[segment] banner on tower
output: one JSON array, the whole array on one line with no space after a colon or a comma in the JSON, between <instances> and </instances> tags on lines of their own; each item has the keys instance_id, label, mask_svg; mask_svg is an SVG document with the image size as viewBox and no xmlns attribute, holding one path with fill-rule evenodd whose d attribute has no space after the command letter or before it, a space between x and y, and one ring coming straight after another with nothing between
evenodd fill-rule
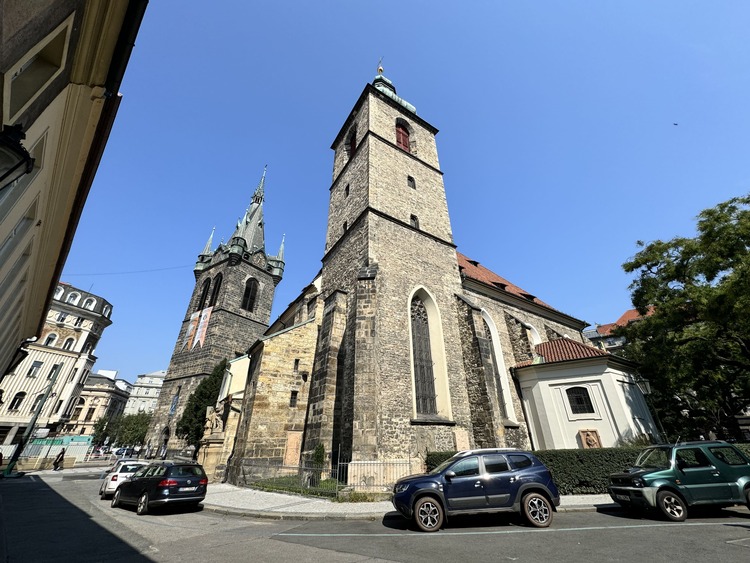
<instances>
[{"instance_id":1,"label":"banner on tower","mask_svg":"<svg viewBox=\"0 0 750 563\"><path fill-rule=\"evenodd\" d=\"M199 323L197 328L195 337L192 344L193 349L198 343L202 347L204 343L211 314L213 307L209 307L201 311Z\"/></svg>"},{"instance_id":2,"label":"banner on tower","mask_svg":"<svg viewBox=\"0 0 750 563\"><path fill-rule=\"evenodd\" d=\"M195 335L199 320L200 312L194 312L190 317L189 324L184 336L182 344L180 350L184 350L187 345L189 350L192 348L191 344Z\"/></svg>"}]
</instances>

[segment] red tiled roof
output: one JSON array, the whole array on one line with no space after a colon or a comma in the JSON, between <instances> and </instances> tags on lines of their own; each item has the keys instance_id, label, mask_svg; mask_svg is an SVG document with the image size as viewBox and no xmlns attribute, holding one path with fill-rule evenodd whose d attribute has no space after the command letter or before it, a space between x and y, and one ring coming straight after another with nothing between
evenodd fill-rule
<instances>
[{"instance_id":1,"label":"red tiled roof","mask_svg":"<svg viewBox=\"0 0 750 563\"><path fill-rule=\"evenodd\" d=\"M542 363L547 364L574 360L595 357L604 357L611 356L611 354L595 347L586 345L568 338L560 338L539 344L535 346L535 352L542 359L531 360L519 363L517 367L525 367L534 364Z\"/></svg>"},{"instance_id":2,"label":"red tiled roof","mask_svg":"<svg viewBox=\"0 0 750 563\"><path fill-rule=\"evenodd\" d=\"M498 288L512 294L526 299L537 304L553 310L555 309L541 300L481 265L476 261L469 258L457 251L458 263L459 267L462 273L467 277L475 280Z\"/></svg>"},{"instance_id":3,"label":"red tiled roof","mask_svg":"<svg viewBox=\"0 0 750 563\"><path fill-rule=\"evenodd\" d=\"M630 309L623 313L619 319L615 322L597 326L596 329L601 336L608 336L613 332L615 328L624 326L643 317L636 309ZM645 316L649 316L653 314L654 308L652 305L648 310Z\"/></svg>"}]
</instances>

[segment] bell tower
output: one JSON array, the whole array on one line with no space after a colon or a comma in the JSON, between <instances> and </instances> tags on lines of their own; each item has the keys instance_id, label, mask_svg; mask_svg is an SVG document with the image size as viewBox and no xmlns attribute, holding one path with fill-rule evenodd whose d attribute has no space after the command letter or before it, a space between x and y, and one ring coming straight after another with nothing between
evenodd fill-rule
<instances>
[{"instance_id":1,"label":"bell tower","mask_svg":"<svg viewBox=\"0 0 750 563\"><path fill-rule=\"evenodd\" d=\"M468 443L471 428L456 301L462 287L435 138L438 130L418 115L415 107L397 95L395 86L379 69L377 77L366 86L333 143L334 158L321 291L325 304L319 346L311 385L304 451L310 453L319 442L334 456L356 460L386 460L411 459L427 450L451 449Z\"/></svg>"},{"instance_id":2,"label":"bell tower","mask_svg":"<svg viewBox=\"0 0 750 563\"><path fill-rule=\"evenodd\" d=\"M230 360L244 353L268 328L275 289L282 277L284 269L283 240L277 256L269 255L265 247L263 209L266 169L242 218L237 223L228 244L221 243L212 251L213 231L194 266L195 284L179 333L147 437L147 441L156 455L162 456L176 452L185 445L175 436L175 426L181 416L189 397L201 381L208 376L222 359Z\"/></svg>"}]
</instances>

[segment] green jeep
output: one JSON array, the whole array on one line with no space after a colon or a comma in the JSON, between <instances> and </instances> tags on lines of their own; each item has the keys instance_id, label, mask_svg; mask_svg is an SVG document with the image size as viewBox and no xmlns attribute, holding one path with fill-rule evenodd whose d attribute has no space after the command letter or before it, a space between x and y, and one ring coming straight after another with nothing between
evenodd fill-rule
<instances>
[{"instance_id":1,"label":"green jeep","mask_svg":"<svg viewBox=\"0 0 750 563\"><path fill-rule=\"evenodd\" d=\"M657 508L671 521L684 521L687 516L687 507L700 505L727 506L746 504L750 509L750 460L732 445L723 441L679 442L673 445L658 445L647 448L639 455L634 466L623 472L610 475L608 491L613 500L625 508Z\"/></svg>"}]
</instances>

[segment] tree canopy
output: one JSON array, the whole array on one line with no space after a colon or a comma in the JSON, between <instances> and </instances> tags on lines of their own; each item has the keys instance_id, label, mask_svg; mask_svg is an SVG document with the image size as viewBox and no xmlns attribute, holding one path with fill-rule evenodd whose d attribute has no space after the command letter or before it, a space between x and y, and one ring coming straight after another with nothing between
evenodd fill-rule
<instances>
[{"instance_id":1,"label":"tree canopy","mask_svg":"<svg viewBox=\"0 0 750 563\"><path fill-rule=\"evenodd\" d=\"M228 361L224 359L214 367L212 373L199 384L189 398L183 413L176 426L176 434L190 445L194 445L197 453L203 435L207 408L216 404L224 374Z\"/></svg>"},{"instance_id":2,"label":"tree canopy","mask_svg":"<svg viewBox=\"0 0 750 563\"><path fill-rule=\"evenodd\" d=\"M654 406L671 438L694 438L714 432L717 436L741 438L736 416L750 405L750 195L731 199L701 212L697 219L697 235L691 238L680 237L667 241L637 242L641 250L623 265L624 270L636 276L630 287L633 304L643 316L640 320L620 329L617 333L627 338L625 355L640 363L642 375L652 382Z\"/></svg>"},{"instance_id":3,"label":"tree canopy","mask_svg":"<svg viewBox=\"0 0 750 563\"><path fill-rule=\"evenodd\" d=\"M125 445L129 445L144 444L146 435L152 416L150 413L137 413L139 414L110 417L102 417L95 423L93 431L93 442L97 444L103 444L108 437L110 444Z\"/></svg>"}]
</instances>

